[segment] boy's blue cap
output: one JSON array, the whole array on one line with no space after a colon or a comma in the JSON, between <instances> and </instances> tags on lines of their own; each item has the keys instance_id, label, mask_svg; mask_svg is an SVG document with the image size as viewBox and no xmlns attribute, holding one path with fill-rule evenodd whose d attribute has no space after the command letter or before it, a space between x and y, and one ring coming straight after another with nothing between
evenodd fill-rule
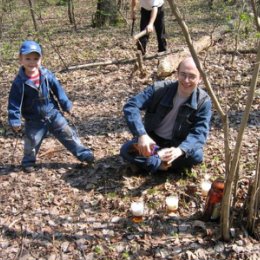
<instances>
[{"instance_id":1,"label":"boy's blue cap","mask_svg":"<svg viewBox=\"0 0 260 260\"><path fill-rule=\"evenodd\" d=\"M20 54L24 55L35 52L39 54L41 57L42 55L42 51L40 45L34 41L28 40L27 40L23 42L20 48Z\"/></svg>"}]
</instances>

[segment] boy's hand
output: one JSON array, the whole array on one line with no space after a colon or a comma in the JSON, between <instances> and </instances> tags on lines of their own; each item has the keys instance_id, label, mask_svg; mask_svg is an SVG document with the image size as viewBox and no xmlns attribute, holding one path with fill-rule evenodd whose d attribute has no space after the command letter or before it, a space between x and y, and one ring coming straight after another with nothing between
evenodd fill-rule
<instances>
[{"instance_id":1,"label":"boy's hand","mask_svg":"<svg viewBox=\"0 0 260 260\"><path fill-rule=\"evenodd\" d=\"M72 108L68 111L65 112L68 113L70 115L74 114L73 113L73 109Z\"/></svg>"},{"instance_id":2,"label":"boy's hand","mask_svg":"<svg viewBox=\"0 0 260 260\"><path fill-rule=\"evenodd\" d=\"M17 133L21 130L21 126L12 126L12 130L16 133Z\"/></svg>"}]
</instances>

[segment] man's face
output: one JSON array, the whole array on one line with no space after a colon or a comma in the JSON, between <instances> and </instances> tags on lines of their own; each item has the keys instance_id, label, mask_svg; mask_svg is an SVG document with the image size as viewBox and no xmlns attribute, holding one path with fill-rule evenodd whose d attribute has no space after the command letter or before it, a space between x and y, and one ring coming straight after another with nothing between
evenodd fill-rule
<instances>
[{"instance_id":1,"label":"man's face","mask_svg":"<svg viewBox=\"0 0 260 260\"><path fill-rule=\"evenodd\" d=\"M178 72L178 79L179 83L178 90L179 95L186 97L190 96L196 87L197 87L201 80L199 71L198 70L196 67L195 63L190 59L187 59L181 63Z\"/></svg>"},{"instance_id":2,"label":"man's face","mask_svg":"<svg viewBox=\"0 0 260 260\"><path fill-rule=\"evenodd\" d=\"M34 53L33 51L33 53L22 55L20 55L20 63L25 69L25 71L26 75L31 76L37 73L40 67L41 63L41 57L38 53Z\"/></svg>"}]
</instances>

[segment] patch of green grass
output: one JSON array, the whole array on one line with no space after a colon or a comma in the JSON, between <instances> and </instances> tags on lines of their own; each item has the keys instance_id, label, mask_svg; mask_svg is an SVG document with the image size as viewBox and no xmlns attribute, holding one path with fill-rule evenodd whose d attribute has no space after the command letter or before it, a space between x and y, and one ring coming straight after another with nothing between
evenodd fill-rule
<instances>
[{"instance_id":1,"label":"patch of green grass","mask_svg":"<svg viewBox=\"0 0 260 260\"><path fill-rule=\"evenodd\" d=\"M212 158L214 159L212 160L218 164L220 160L219 156L215 156Z\"/></svg>"},{"instance_id":2,"label":"patch of green grass","mask_svg":"<svg viewBox=\"0 0 260 260\"><path fill-rule=\"evenodd\" d=\"M147 190L147 194L149 195L153 195L157 193L157 190L155 188L151 188Z\"/></svg>"},{"instance_id":3,"label":"patch of green grass","mask_svg":"<svg viewBox=\"0 0 260 260\"><path fill-rule=\"evenodd\" d=\"M5 128L0 127L0 136L4 136L5 134Z\"/></svg>"},{"instance_id":4,"label":"patch of green grass","mask_svg":"<svg viewBox=\"0 0 260 260\"><path fill-rule=\"evenodd\" d=\"M177 180L179 181L175 184L179 187L183 187L186 186L188 181L187 180L182 178L183 179Z\"/></svg>"},{"instance_id":5,"label":"patch of green grass","mask_svg":"<svg viewBox=\"0 0 260 260\"><path fill-rule=\"evenodd\" d=\"M192 168L190 172L190 170L186 170L186 172L185 173L188 178L192 178L197 179L198 175L196 171L193 169Z\"/></svg>"},{"instance_id":6,"label":"patch of green grass","mask_svg":"<svg viewBox=\"0 0 260 260\"><path fill-rule=\"evenodd\" d=\"M0 55L3 60L7 59L5 60L7 60L12 58L13 56L14 50L13 45L7 42L3 42L1 45L0 51Z\"/></svg>"},{"instance_id":7,"label":"patch of green grass","mask_svg":"<svg viewBox=\"0 0 260 260\"><path fill-rule=\"evenodd\" d=\"M129 252L126 251L122 253L122 259L126 259L126 260L130 258L130 256Z\"/></svg>"},{"instance_id":8,"label":"patch of green grass","mask_svg":"<svg viewBox=\"0 0 260 260\"><path fill-rule=\"evenodd\" d=\"M201 170L204 172L208 171L207 170L207 165L204 163L200 165Z\"/></svg>"},{"instance_id":9,"label":"patch of green grass","mask_svg":"<svg viewBox=\"0 0 260 260\"><path fill-rule=\"evenodd\" d=\"M112 199L117 197L117 193L115 192L111 192L107 193L107 198L108 198Z\"/></svg>"},{"instance_id":10,"label":"patch of green grass","mask_svg":"<svg viewBox=\"0 0 260 260\"><path fill-rule=\"evenodd\" d=\"M147 202L147 207L150 208L155 209L159 207L161 203L160 201L151 201Z\"/></svg>"},{"instance_id":11,"label":"patch of green grass","mask_svg":"<svg viewBox=\"0 0 260 260\"><path fill-rule=\"evenodd\" d=\"M103 254L104 252L102 247L98 246L97 245L94 249L94 252L99 255Z\"/></svg>"}]
</instances>

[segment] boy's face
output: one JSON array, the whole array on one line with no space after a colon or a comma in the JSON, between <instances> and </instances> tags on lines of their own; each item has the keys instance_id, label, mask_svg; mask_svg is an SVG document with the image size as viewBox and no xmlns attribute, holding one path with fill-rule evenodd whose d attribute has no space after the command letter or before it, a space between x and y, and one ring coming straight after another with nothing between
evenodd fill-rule
<instances>
[{"instance_id":1,"label":"boy's face","mask_svg":"<svg viewBox=\"0 0 260 260\"><path fill-rule=\"evenodd\" d=\"M27 54L23 55L20 55L19 61L20 59L20 64L24 67L26 75L28 76L32 76L38 74L38 71L41 65L41 62L42 58L38 53L34 52L32 53Z\"/></svg>"}]
</instances>

